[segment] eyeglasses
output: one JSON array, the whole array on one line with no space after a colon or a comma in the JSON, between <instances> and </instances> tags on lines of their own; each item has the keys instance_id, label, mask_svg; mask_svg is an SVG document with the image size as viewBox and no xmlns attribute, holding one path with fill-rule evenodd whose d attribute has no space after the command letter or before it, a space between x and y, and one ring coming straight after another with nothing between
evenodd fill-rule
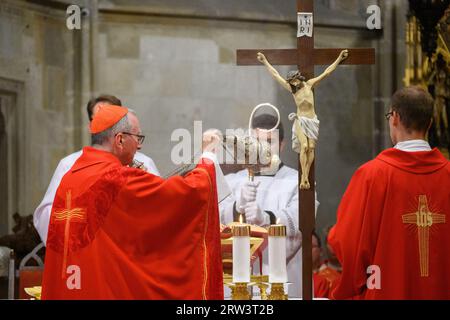
<instances>
[{"instance_id":1,"label":"eyeglasses","mask_svg":"<svg viewBox=\"0 0 450 320\"><path fill-rule=\"evenodd\" d=\"M123 134L131 135L137 137L138 141L138 143L142 145L145 139L145 136L144 135L140 135L127 132L120 132Z\"/></svg>"},{"instance_id":2,"label":"eyeglasses","mask_svg":"<svg viewBox=\"0 0 450 320\"><path fill-rule=\"evenodd\" d=\"M393 115L393 111L391 111L385 114L386 121L387 119L389 122L390 117Z\"/></svg>"}]
</instances>

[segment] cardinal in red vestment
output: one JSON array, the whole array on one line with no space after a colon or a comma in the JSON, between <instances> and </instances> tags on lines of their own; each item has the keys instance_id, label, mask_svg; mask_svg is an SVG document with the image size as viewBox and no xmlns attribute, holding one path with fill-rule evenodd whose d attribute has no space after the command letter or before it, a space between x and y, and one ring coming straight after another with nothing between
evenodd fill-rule
<instances>
[{"instance_id":1,"label":"cardinal in red vestment","mask_svg":"<svg viewBox=\"0 0 450 320\"><path fill-rule=\"evenodd\" d=\"M184 177L176 176L165 180L142 170L128 167L143 141L137 117L124 107L104 106L95 116L91 125L92 147L85 147L81 156L62 180L55 197L50 220L44 271L42 299L223 299L222 269L220 253L220 237L214 164L204 158L197 167Z\"/></svg>"},{"instance_id":2,"label":"cardinal in red vestment","mask_svg":"<svg viewBox=\"0 0 450 320\"><path fill-rule=\"evenodd\" d=\"M424 90L418 87L409 87L397 91L392 98L391 110L386 116L389 122L390 134L395 147L384 151L373 160L360 167L354 175L343 197L337 213L337 223L327 238L342 266L342 274L340 282L332 293L332 298L339 299L361 298L366 299L450 299L450 199L450 164L438 149L431 149L425 138L432 117L433 103L431 96Z\"/></svg>"},{"instance_id":3,"label":"cardinal in red vestment","mask_svg":"<svg viewBox=\"0 0 450 320\"><path fill-rule=\"evenodd\" d=\"M313 277L313 286L314 298L324 298L329 299L331 290L334 289L336 283L340 276L340 273L334 269L328 266L327 261L321 262L322 246L321 241L319 237L315 231L313 231L312 238L312 255Z\"/></svg>"},{"instance_id":4,"label":"cardinal in red vestment","mask_svg":"<svg viewBox=\"0 0 450 320\"><path fill-rule=\"evenodd\" d=\"M335 269L334 269L327 265L326 260L320 267L319 269L314 271L313 275L314 291L314 298L324 298L331 299L331 293L339 282L341 275L341 273Z\"/></svg>"}]
</instances>

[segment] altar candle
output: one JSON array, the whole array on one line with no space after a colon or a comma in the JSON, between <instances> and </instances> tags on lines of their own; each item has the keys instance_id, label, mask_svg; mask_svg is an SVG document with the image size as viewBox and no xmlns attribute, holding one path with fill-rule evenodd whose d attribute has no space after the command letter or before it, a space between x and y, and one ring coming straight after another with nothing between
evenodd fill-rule
<instances>
[{"instance_id":1,"label":"altar candle","mask_svg":"<svg viewBox=\"0 0 450 320\"><path fill-rule=\"evenodd\" d=\"M269 283L287 283L286 253L286 226L279 224L269 226L269 239L268 243L269 249Z\"/></svg>"},{"instance_id":2,"label":"altar candle","mask_svg":"<svg viewBox=\"0 0 450 320\"><path fill-rule=\"evenodd\" d=\"M245 224L240 224L232 227L233 243L233 283L246 283L250 282L250 226Z\"/></svg>"}]
</instances>

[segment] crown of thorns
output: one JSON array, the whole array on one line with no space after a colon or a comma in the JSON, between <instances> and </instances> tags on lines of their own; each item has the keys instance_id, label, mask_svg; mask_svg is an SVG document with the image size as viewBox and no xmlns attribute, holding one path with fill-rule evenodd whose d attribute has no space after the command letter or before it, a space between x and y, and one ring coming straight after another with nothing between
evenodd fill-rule
<instances>
[{"instance_id":1,"label":"crown of thorns","mask_svg":"<svg viewBox=\"0 0 450 320\"><path fill-rule=\"evenodd\" d=\"M296 70L298 71L290 71L287 75L287 79L285 79L289 82L293 80L297 79L301 81L305 81L306 80L304 76L301 75L300 71Z\"/></svg>"}]
</instances>

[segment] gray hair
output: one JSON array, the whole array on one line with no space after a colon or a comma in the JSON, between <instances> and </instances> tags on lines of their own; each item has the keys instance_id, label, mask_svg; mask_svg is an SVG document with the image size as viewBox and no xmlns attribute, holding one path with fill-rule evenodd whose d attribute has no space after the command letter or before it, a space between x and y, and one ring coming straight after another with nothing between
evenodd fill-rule
<instances>
[{"instance_id":1,"label":"gray hair","mask_svg":"<svg viewBox=\"0 0 450 320\"><path fill-rule=\"evenodd\" d=\"M116 124L109 128L101 132L94 134L91 135L91 145L103 145L108 142L110 138L114 137L117 133L130 131L131 130L131 126L128 120L128 115L126 114L123 118L119 120Z\"/></svg>"}]
</instances>

